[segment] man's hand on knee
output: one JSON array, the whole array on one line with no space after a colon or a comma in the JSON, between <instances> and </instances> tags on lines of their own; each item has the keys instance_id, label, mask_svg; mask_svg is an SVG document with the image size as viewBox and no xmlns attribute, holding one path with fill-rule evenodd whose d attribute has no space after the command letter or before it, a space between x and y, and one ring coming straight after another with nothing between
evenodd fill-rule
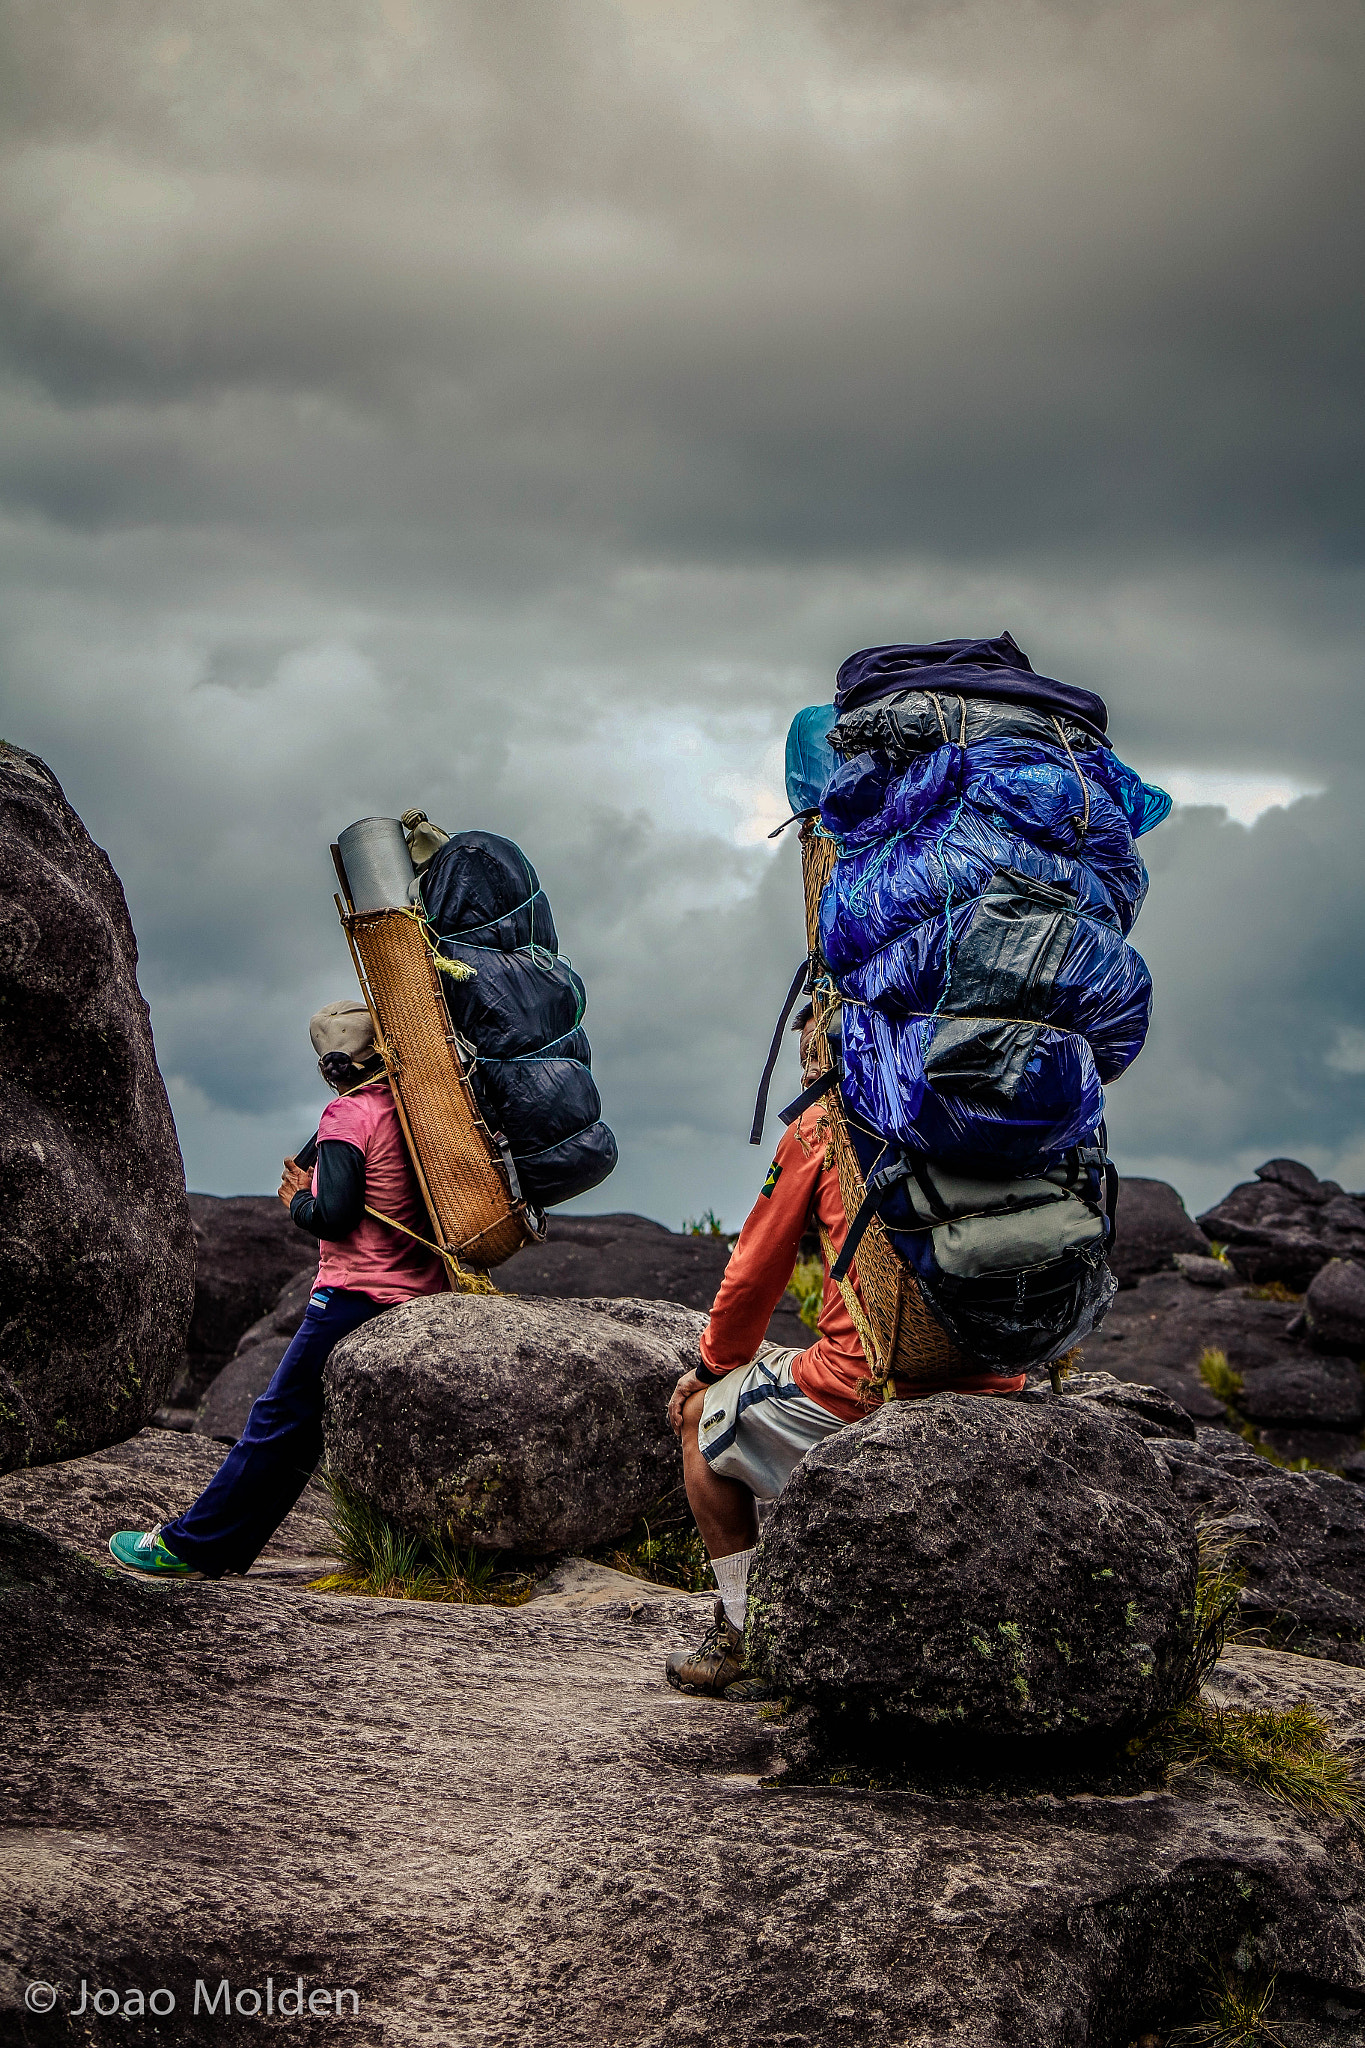
<instances>
[{"instance_id":1,"label":"man's hand on knee","mask_svg":"<svg viewBox=\"0 0 1365 2048\"><path fill-rule=\"evenodd\" d=\"M694 1396L704 1397L707 1388L694 1371L689 1371L680 1377L670 1398L667 1411L669 1423L675 1434L681 1435L684 1421L684 1410Z\"/></svg>"}]
</instances>

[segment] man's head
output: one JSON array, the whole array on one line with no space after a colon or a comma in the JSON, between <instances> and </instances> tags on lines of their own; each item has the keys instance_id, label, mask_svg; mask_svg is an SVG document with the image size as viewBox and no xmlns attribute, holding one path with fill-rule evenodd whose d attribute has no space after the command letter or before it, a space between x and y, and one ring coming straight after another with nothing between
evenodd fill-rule
<instances>
[{"instance_id":1,"label":"man's head","mask_svg":"<svg viewBox=\"0 0 1365 2048\"><path fill-rule=\"evenodd\" d=\"M809 1084L816 1076L815 1054L817 1037L817 1027L812 1003L808 1002L798 1011L790 1028L799 1032L799 1053L803 1083Z\"/></svg>"},{"instance_id":2,"label":"man's head","mask_svg":"<svg viewBox=\"0 0 1365 2048\"><path fill-rule=\"evenodd\" d=\"M310 1020L310 1035L322 1076L337 1093L360 1081L368 1070L379 1064L374 1042L373 1023L367 1005L356 999L340 999L323 1006Z\"/></svg>"}]
</instances>

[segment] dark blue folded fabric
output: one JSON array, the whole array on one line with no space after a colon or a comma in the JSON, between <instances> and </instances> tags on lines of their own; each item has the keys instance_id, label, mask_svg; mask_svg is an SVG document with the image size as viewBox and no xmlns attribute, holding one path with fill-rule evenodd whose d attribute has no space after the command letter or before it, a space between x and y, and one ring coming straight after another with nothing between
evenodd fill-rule
<instances>
[{"instance_id":1,"label":"dark blue folded fabric","mask_svg":"<svg viewBox=\"0 0 1365 2048\"><path fill-rule=\"evenodd\" d=\"M835 703L839 713L906 689L950 691L959 696L987 696L1029 704L1074 720L1101 736L1107 731L1107 708L1103 699L1094 693L1035 674L1026 656L1007 632L993 639L890 645L864 649L848 657L838 672Z\"/></svg>"}]
</instances>

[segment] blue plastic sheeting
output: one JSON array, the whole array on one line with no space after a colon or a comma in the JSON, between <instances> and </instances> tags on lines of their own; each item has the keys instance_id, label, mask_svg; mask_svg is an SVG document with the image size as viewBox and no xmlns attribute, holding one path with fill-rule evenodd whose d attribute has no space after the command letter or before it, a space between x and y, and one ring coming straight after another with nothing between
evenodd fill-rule
<instances>
[{"instance_id":1,"label":"blue plastic sheeting","mask_svg":"<svg viewBox=\"0 0 1365 2048\"><path fill-rule=\"evenodd\" d=\"M999 1103L934 1088L925 1075L925 1056L940 1025L935 1020L900 1021L859 1005L848 1005L843 1013L844 1095L853 1111L884 1137L908 1151L939 1159L986 1160L999 1167L1031 1167L1042 1158L1059 1154L1090 1139L1103 1114L1103 1094L1093 1058L1084 1038L1036 1026L1038 1044L1026 1065L1022 1084L1010 1101Z\"/></svg>"},{"instance_id":2,"label":"blue plastic sheeting","mask_svg":"<svg viewBox=\"0 0 1365 2048\"><path fill-rule=\"evenodd\" d=\"M785 769L787 798L793 814L801 814L818 808L825 785L840 763L840 758L828 744L826 736L836 721L837 713L833 703L808 707L797 714L790 726L786 743Z\"/></svg>"},{"instance_id":3,"label":"blue plastic sheeting","mask_svg":"<svg viewBox=\"0 0 1365 2048\"><path fill-rule=\"evenodd\" d=\"M1104 745L1075 754L1034 740L995 739L968 746L942 745L899 770L884 755L860 754L834 772L821 803L822 826L840 841L840 855L820 906L820 949L844 999L844 1098L853 1115L895 1146L936 1158L989 1160L1028 1170L1092 1136L1103 1114L1102 1084L1121 1074L1144 1044L1152 998L1149 971L1125 937L1146 897L1147 873L1133 838L1152 810L1146 786Z\"/></svg>"}]
</instances>

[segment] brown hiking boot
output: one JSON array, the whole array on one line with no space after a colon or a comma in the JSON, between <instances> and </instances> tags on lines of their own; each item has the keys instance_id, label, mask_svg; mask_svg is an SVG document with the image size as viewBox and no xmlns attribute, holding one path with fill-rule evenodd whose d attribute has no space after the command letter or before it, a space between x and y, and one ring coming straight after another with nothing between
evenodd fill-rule
<instances>
[{"instance_id":1,"label":"brown hiking boot","mask_svg":"<svg viewBox=\"0 0 1365 2048\"><path fill-rule=\"evenodd\" d=\"M771 1689L748 1672L744 1662L743 1636L726 1617L722 1599L716 1598L712 1624L694 1651L678 1650L670 1654L666 1663L666 1677L671 1686L688 1693L742 1699L769 1698Z\"/></svg>"}]
</instances>

